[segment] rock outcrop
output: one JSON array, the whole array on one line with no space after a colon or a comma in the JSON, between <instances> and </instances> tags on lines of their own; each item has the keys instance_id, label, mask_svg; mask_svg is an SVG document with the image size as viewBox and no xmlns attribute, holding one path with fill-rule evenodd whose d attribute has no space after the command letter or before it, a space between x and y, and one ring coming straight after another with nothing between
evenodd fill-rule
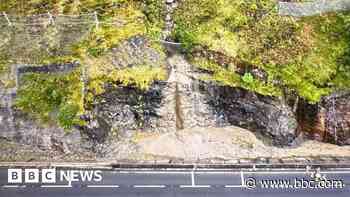
<instances>
[{"instance_id":1,"label":"rock outcrop","mask_svg":"<svg viewBox=\"0 0 350 197\"><path fill-rule=\"evenodd\" d=\"M310 138L325 142L332 143L340 145L346 145L350 144L350 101L349 103L350 96L350 92L335 92L329 96L325 97L316 105L312 105L302 102L299 106L298 114L298 118L300 130L307 134Z\"/></svg>"},{"instance_id":2,"label":"rock outcrop","mask_svg":"<svg viewBox=\"0 0 350 197\"><path fill-rule=\"evenodd\" d=\"M284 105L278 100L270 97L258 95L243 89L215 86L211 86L206 93L208 94L207 101L214 109L214 113L217 118L217 120L226 125L233 125L248 129L252 131L261 133L262 135L269 136L274 145L281 146L290 145L296 136L297 121L289 106Z\"/></svg>"},{"instance_id":3,"label":"rock outcrop","mask_svg":"<svg viewBox=\"0 0 350 197\"><path fill-rule=\"evenodd\" d=\"M350 101L349 103L350 97L350 92L336 92L329 96L324 98L321 103L321 108L325 108L320 111L325 111L325 126L326 130L325 135L325 141L341 145L350 144Z\"/></svg>"},{"instance_id":4,"label":"rock outcrop","mask_svg":"<svg viewBox=\"0 0 350 197\"><path fill-rule=\"evenodd\" d=\"M25 115L18 111L14 111L10 112L9 109L1 107L0 110L0 138L5 138L8 140L12 141L26 145L31 145L41 149L42 150L54 150L66 154L71 153L75 153L83 150L84 145L84 138L79 130L73 129L70 131L66 131L63 129L55 126L43 125L29 118ZM11 118L10 113L12 116Z\"/></svg>"},{"instance_id":5,"label":"rock outcrop","mask_svg":"<svg viewBox=\"0 0 350 197\"><path fill-rule=\"evenodd\" d=\"M161 98L161 84L155 84L147 91L142 91L136 88L130 87L108 88L105 94L100 95L98 98L101 102L95 105L88 118L88 125L84 129L87 133L91 133L93 139L102 142L107 136L109 132L115 132L119 138L130 138L136 131L143 130L146 128L153 128L157 126L151 122L158 118L158 116L155 111L159 106Z\"/></svg>"},{"instance_id":6,"label":"rock outcrop","mask_svg":"<svg viewBox=\"0 0 350 197\"><path fill-rule=\"evenodd\" d=\"M157 82L147 91L141 91L136 88L128 87L122 87L116 88L111 86L104 94L97 98L100 102L95 106L93 111L94 117L99 117L100 121L97 119L91 122L97 125L109 125L104 128L110 128L110 132L116 132L121 138L130 137L136 132L141 131L163 133L198 127L205 127L210 128L234 125L242 127L269 137L274 145L281 146L289 145L296 136L296 132L297 122L290 108L282 104L276 99L269 97L258 95L242 89L238 88L223 87L213 83L208 83L201 80L200 75L193 66L188 63L182 55L177 54L168 58L169 74L168 80L164 82ZM93 127L93 132L106 133L99 128ZM94 134L97 136L103 134Z\"/></svg>"},{"instance_id":7,"label":"rock outcrop","mask_svg":"<svg viewBox=\"0 0 350 197\"><path fill-rule=\"evenodd\" d=\"M281 146L289 145L296 136L295 132L297 124L291 109L272 97L261 96L239 88L222 87L217 84L205 82L201 79L202 73L187 61L183 55L177 53L169 54L167 59L155 49L151 48L148 41L141 37L135 37L121 44L111 51L110 60L116 69L145 65L162 66L167 65L169 75L167 81L157 81L146 91L131 86L125 87L119 87L114 84L106 85L104 94L97 96L93 106L82 118L88 124L67 134L64 130L53 126L45 127L38 124L13 110L11 102L15 94L5 94L0 112L1 128L0 136L28 144L37 144L45 149L59 145L64 152L76 149L75 144L82 145L84 136L88 137L94 144L102 144L112 137L116 136L120 139L130 139L137 131L163 133L199 127L206 128L222 127L233 125L242 127L269 137L274 145Z\"/></svg>"}]
</instances>

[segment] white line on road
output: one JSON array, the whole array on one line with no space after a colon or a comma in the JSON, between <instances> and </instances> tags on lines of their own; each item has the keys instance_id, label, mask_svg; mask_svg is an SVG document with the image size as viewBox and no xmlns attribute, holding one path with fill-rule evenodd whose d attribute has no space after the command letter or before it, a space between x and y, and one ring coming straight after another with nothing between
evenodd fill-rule
<instances>
[{"instance_id":1,"label":"white line on road","mask_svg":"<svg viewBox=\"0 0 350 197\"><path fill-rule=\"evenodd\" d=\"M163 185L135 185L132 187L137 188L164 188L167 186Z\"/></svg>"},{"instance_id":2,"label":"white line on road","mask_svg":"<svg viewBox=\"0 0 350 197\"><path fill-rule=\"evenodd\" d=\"M189 172L188 170L178 171L148 171L144 170L146 171L120 171L114 172L112 173L129 174L188 174ZM263 174L307 174L306 170L301 171L296 170L298 171L293 170L291 171L287 170L271 171L249 171L249 169L244 169L246 170L242 170L246 173ZM197 174L239 174L242 172L238 171L228 171L230 170L224 171L202 171L197 169L195 172ZM332 173L337 174L350 174L350 170L346 170L333 170L323 171L323 173L327 173L332 174Z\"/></svg>"},{"instance_id":3,"label":"white line on road","mask_svg":"<svg viewBox=\"0 0 350 197\"><path fill-rule=\"evenodd\" d=\"M194 186L195 184L194 175L194 171L192 171L191 174L191 185Z\"/></svg>"},{"instance_id":4,"label":"white line on road","mask_svg":"<svg viewBox=\"0 0 350 197\"><path fill-rule=\"evenodd\" d=\"M241 174L241 185L244 186L245 186L246 183L245 182L243 171L242 170L240 176Z\"/></svg>"},{"instance_id":5,"label":"white line on road","mask_svg":"<svg viewBox=\"0 0 350 197\"><path fill-rule=\"evenodd\" d=\"M70 188L73 186L71 185L41 185L42 188Z\"/></svg>"},{"instance_id":6,"label":"white line on road","mask_svg":"<svg viewBox=\"0 0 350 197\"><path fill-rule=\"evenodd\" d=\"M1 187L6 188L24 188L27 186L25 185L4 185Z\"/></svg>"},{"instance_id":7,"label":"white line on road","mask_svg":"<svg viewBox=\"0 0 350 197\"><path fill-rule=\"evenodd\" d=\"M247 186L241 185L225 185L225 188L244 188Z\"/></svg>"},{"instance_id":8,"label":"white line on road","mask_svg":"<svg viewBox=\"0 0 350 197\"><path fill-rule=\"evenodd\" d=\"M88 188L119 188L119 185L87 185Z\"/></svg>"},{"instance_id":9,"label":"white line on road","mask_svg":"<svg viewBox=\"0 0 350 197\"><path fill-rule=\"evenodd\" d=\"M274 174L307 174L310 172L302 171L295 171L293 172L294 171L287 172L289 171L283 171L279 172L275 171L271 172L267 171L255 172L246 171L243 173L250 174L267 174L265 175ZM322 173L331 174L350 174L350 171L322 171Z\"/></svg>"},{"instance_id":10,"label":"white line on road","mask_svg":"<svg viewBox=\"0 0 350 197\"><path fill-rule=\"evenodd\" d=\"M268 174L266 175L273 174L307 174L307 172L305 171L244 171L245 174ZM159 171L149 172L150 171L146 172L128 172L122 171L124 172L119 172L117 173L124 174L186 174L190 173L188 171L180 172ZM240 174L240 171L236 172L228 172L230 171L222 172L210 172L200 171L196 171L195 174ZM324 171L321 173L334 174L350 174L350 171Z\"/></svg>"},{"instance_id":11,"label":"white line on road","mask_svg":"<svg viewBox=\"0 0 350 197\"><path fill-rule=\"evenodd\" d=\"M209 188L212 186L208 185L180 185L180 188Z\"/></svg>"},{"instance_id":12,"label":"white line on road","mask_svg":"<svg viewBox=\"0 0 350 197\"><path fill-rule=\"evenodd\" d=\"M188 171L176 172L178 171L120 171L116 173L125 174L188 174Z\"/></svg>"},{"instance_id":13,"label":"white line on road","mask_svg":"<svg viewBox=\"0 0 350 197\"><path fill-rule=\"evenodd\" d=\"M322 173L331 174L350 174L350 171L322 171Z\"/></svg>"}]
</instances>

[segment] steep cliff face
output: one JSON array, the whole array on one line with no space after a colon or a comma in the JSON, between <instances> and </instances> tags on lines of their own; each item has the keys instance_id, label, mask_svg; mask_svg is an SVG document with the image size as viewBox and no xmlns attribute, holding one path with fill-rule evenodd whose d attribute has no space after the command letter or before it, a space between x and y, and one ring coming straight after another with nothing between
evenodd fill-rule
<instances>
[{"instance_id":1,"label":"steep cliff face","mask_svg":"<svg viewBox=\"0 0 350 197\"><path fill-rule=\"evenodd\" d=\"M91 108L81 117L88 124L73 129L69 132L55 126L42 126L37 122L13 108L12 102L16 95L14 90L4 90L1 94L0 128L1 128L0 136L20 143L36 145L45 149L59 148L64 152L86 149L95 149L94 144L104 144L111 140L123 140L132 138L135 133L142 132L164 133L173 132L184 129L225 127L232 125L239 126L268 137L275 146L285 146L291 144L297 135L296 129L298 125L296 119L290 107L284 105L276 98L259 95L243 89L222 86L202 79L202 72L187 62L183 55L176 53L169 55L166 61L168 72L168 78L163 81L157 81L148 89L144 90L131 86L119 85L114 83L106 84L104 94L96 96ZM349 143L349 105L347 101L349 94L343 93L324 98L318 106L314 105L299 106L298 118L300 130L308 132L312 138L343 145ZM158 63L163 61L155 50L147 48L147 42L137 39L132 39L130 44L124 44L130 57L135 56L146 57L145 61ZM126 61L131 58L118 59L114 57L113 61L117 67L134 67L139 62ZM113 51L117 54L122 53L123 48L117 48Z\"/></svg>"},{"instance_id":2,"label":"steep cliff face","mask_svg":"<svg viewBox=\"0 0 350 197\"><path fill-rule=\"evenodd\" d=\"M237 88L233 88L214 86L207 91L208 96L207 101L214 109L214 113L218 121L223 122L227 125L233 125L242 127L269 137L275 146L283 146L291 144L296 136L297 123L294 115L292 112L290 107L282 104L279 100L264 96L258 95L243 89Z\"/></svg>"},{"instance_id":3,"label":"steep cliff face","mask_svg":"<svg viewBox=\"0 0 350 197\"><path fill-rule=\"evenodd\" d=\"M132 86L119 87L108 85L104 94L96 97L96 101L91 110L82 117L88 123L83 127L79 127L68 132L56 126L44 126L11 107L11 100L16 95L9 91L2 91L0 118L1 137L24 144L34 145L43 150L57 150L63 153L83 152L87 150L101 151L102 157L106 151L110 140L120 141L116 147L130 147L122 143L130 143L130 139L138 132L168 133L199 128L211 129L233 125L245 128L268 137L274 145L279 146L289 145L297 135L296 131L297 123L290 107L282 105L279 100L269 97L258 95L243 89L221 86L201 80L200 72L194 68L180 55L175 55L168 59L169 73L167 81L157 81L147 90L141 90ZM349 94L344 93L333 95L324 99L318 106L313 105L299 106L305 113L304 124L299 120L299 126L309 133L314 132L309 137L329 142L344 145L349 143L349 105L348 100ZM129 146L135 148L133 144Z\"/></svg>"},{"instance_id":4,"label":"steep cliff face","mask_svg":"<svg viewBox=\"0 0 350 197\"><path fill-rule=\"evenodd\" d=\"M4 92L3 102L1 110L1 136L24 143L38 145L44 148L51 148L58 143L67 152L75 148L69 144L82 144L87 137L91 142L101 144L117 135L117 139L130 139L137 131L163 133L198 127L213 128L234 125L249 129L269 137L275 146L284 146L290 144L295 137L296 123L295 118L289 107L283 105L277 100L270 97L261 96L242 89L225 87L216 84L203 81L201 71L197 70L193 65L189 64L183 55L176 53L169 55L165 62L155 49L148 48L148 42L140 38L135 38L113 50L115 54L112 58L113 64L117 69L128 67L136 67L143 62L158 64L167 63L168 77L165 81L156 81L150 88L143 90L131 85L127 86L113 83L106 84L104 93L96 96L91 107L81 118L86 121L86 125L78 127L69 132L55 126L42 126L38 123L29 119L18 111L14 110L11 102L15 99L16 93ZM74 142L66 141L71 134L80 138L72 138ZM138 57L134 61L132 57ZM126 53L127 57L122 54Z\"/></svg>"},{"instance_id":5,"label":"steep cliff face","mask_svg":"<svg viewBox=\"0 0 350 197\"><path fill-rule=\"evenodd\" d=\"M139 131L163 133L198 127L205 127L210 128L234 125L240 126L269 137L274 145L281 146L289 145L297 135L295 133L297 125L296 120L290 108L281 104L278 100L270 97L261 96L239 88L232 88L220 86L216 84L206 82L201 79L201 73L195 67L188 63L184 57L180 54L170 55L167 60L169 73L168 80L154 83L148 91L141 91L136 88L128 87L121 87L117 88L110 86L106 92L98 97L88 119L91 124L84 128L91 133L95 133L94 136L101 136L106 137L106 133L112 132L121 137L131 137L134 133ZM105 129L97 128L96 125L106 125ZM106 128L111 130L106 131Z\"/></svg>"},{"instance_id":6,"label":"steep cliff face","mask_svg":"<svg viewBox=\"0 0 350 197\"><path fill-rule=\"evenodd\" d=\"M350 144L350 101L349 103L350 97L350 92L337 92L323 99L321 105L324 109L325 113L324 119L326 131L325 134L325 141L341 145Z\"/></svg>"},{"instance_id":7,"label":"steep cliff face","mask_svg":"<svg viewBox=\"0 0 350 197\"><path fill-rule=\"evenodd\" d=\"M304 103L299 106L298 118L301 130L305 132L310 138L325 142L337 144L342 145L346 145L350 144L350 101L349 103L350 93L348 92L336 92L331 95L323 98L317 105L312 105Z\"/></svg>"}]
</instances>

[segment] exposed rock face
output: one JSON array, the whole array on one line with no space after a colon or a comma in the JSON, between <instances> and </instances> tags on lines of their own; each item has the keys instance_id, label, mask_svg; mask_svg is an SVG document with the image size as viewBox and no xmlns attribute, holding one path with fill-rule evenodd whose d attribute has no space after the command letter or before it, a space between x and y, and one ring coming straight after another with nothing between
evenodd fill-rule
<instances>
[{"instance_id":1,"label":"exposed rock face","mask_svg":"<svg viewBox=\"0 0 350 197\"><path fill-rule=\"evenodd\" d=\"M225 87L201 81L191 65L181 56L176 55L168 59L170 70L169 79L165 82L157 82L146 92L130 87L118 88L111 88L104 94L100 96L98 104L94 108L93 113L108 124L111 131L116 131L120 137L131 137L136 131L145 131L161 133L172 132L179 130L198 127L206 127L211 128L232 125L243 127L270 137L275 145L282 146L290 144L296 136L296 132L297 123L295 118L289 107L282 105L280 102L269 97L260 96L242 89ZM99 131L96 127L94 131Z\"/></svg>"},{"instance_id":2,"label":"exposed rock face","mask_svg":"<svg viewBox=\"0 0 350 197\"><path fill-rule=\"evenodd\" d=\"M63 129L58 127L45 125L41 126L36 122L29 119L21 113L17 111L10 112L9 109L1 107L0 110L0 120L1 118L0 127L0 137L23 144L35 146L43 150L54 150L58 151L62 153L68 153L77 152L82 150L83 138L81 135L79 130L74 129L68 132ZM12 118L9 114L13 114Z\"/></svg>"},{"instance_id":3,"label":"exposed rock face","mask_svg":"<svg viewBox=\"0 0 350 197\"><path fill-rule=\"evenodd\" d=\"M128 87L111 88L107 89L106 93L98 97L99 103L94 106L89 125L90 128L85 128L94 133L98 141L103 141L108 133L108 132L113 131L117 133L119 137L125 137L123 138L131 137L135 131L142 129L156 127L156 125L151 122L158 117L155 111L159 106L161 98L161 84L156 84L149 90L145 92L136 88Z\"/></svg>"},{"instance_id":4,"label":"exposed rock face","mask_svg":"<svg viewBox=\"0 0 350 197\"><path fill-rule=\"evenodd\" d=\"M338 144L339 145L345 145L350 144L350 101L349 103L350 96L350 92L336 92L329 96L322 98L321 102L316 105L312 105L305 103L303 103L299 106L298 119L300 125L300 129L308 134L312 138L321 141Z\"/></svg>"},{"instance_id":5,"label":"exposed rock face","mask_svg":"<svg viewBox=\"0 0 350 197\"><path fill-rule=\"evenodd\" d=\"M325 141L335 143L341 145L350 144L350 101L349 103L350 97L350 92L336 92L331 95L322 99L321 107L325 113L325 126L326 130L325 135Z\"/></svg>"},{"instance_id":6,"label":"exposed rock face","mask_svg":"<svg viewBox=\"0 0 350 197\"><path fill-rule=\"evenodd\" d=\"M324 108L318 108L318 105L312 105L303 100L300 100L298 106L297 111L298 127L298 131L308 138L313 139L320 141L324 141L325 131L325 117L324 119L325 113Z\"/></svg>"},{"instance_id":7,"label":"exposed rock face","mask_svg":"<svg viewBox=\"0 0 350 197\"><path fill-rule=\"evenodd\" d=\"M15 90L11 89L0 89L0 135L2 135L4 137L11 134L14 130L14 117L13 112L11 107L13 98L14 97L12 93Z\"/></svg>"},{"instance_id":8,"label":"exposed rock face","mask_svg":"<svg viewBox=\"0 0 350 197\"><path fill-rule=\"evenodd\" d=\"M168 65L169 75L167 80L154 83L150 89L146 91L131 87L116 87L112 85L106 87L105 93L97 97L91 111L82 117L88 124L79 129L94 143L84 144L83 138L78 130L74 129L68 134L62 129L52 126L41 126L12 109L12 101L15 94L8 92L2 94L0 113L0 137L11 139L21 143L38 145L43 149L57 148L66 153L84 147L92 148L91 144L103 144L111 134L116 135L121 139L130 139L137 131L163 133L198 127L212 128L233 125L239 126L270 137L274 145L282 146L287 145L295 139L296 121L290 109L271 97L260 96L242 89L225 87L202 81L200 73L179 54L170 55L166 62L164 56L150 47L148 42L140 37L135 37L112 50L111 60L116 69L147 64L157 66Z\"/></svg>"},{"instance_id":9,"label":"exposed rock face","mask_svg":"<svg viewBox=\"0 0 350 197\"><path fill-rule=\"evenodd\" d=\"M279 146L289 145L294 139L296 135L297 122L290 108L284 105L280 102L269 97L261 96L242 89L216 86L212 86L205 90L208 96L206 101L214 110L214 112L218 125L233 125L248 129L252 131L259 132L264 135L271 137L273 144Z\"/></svg>"},{"instance_id":10,"label":"exposed rock face","mask_svg":"<svg viewBox=\"0 0 350 197\"><path fill-rule=\"evenodd\" d=\"M113 48L110 54L110 61L115 68L118 69L122 68L133 67L141 65L160 66L164 66L165 62L165 56L150 46L151 44L148 40L143 37L135 36L126 41L119 44L118 47Z\"/></svg>"},{"instance_id":11,"label":"exposed rock face","mask_svg":"<svg viewBox=\"0 0 350 197\"><path fill-rule=\"evenodd\" d=\"M80 118L84 120L85 120L87 124L83 126L80 127L80 130L84 131L89 138L89 139L95 143L103 143L108 136L109 133L111 129L111 127L106 120L98 116L100 115L97 114L89 113Z\"/></svg>"}]
</instances>

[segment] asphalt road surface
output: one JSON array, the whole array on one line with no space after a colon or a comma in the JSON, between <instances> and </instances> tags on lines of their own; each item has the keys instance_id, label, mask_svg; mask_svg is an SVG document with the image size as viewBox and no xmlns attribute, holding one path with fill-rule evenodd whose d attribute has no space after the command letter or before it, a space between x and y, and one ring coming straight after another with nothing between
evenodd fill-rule
<instances>
[{"instance_id":1,"label":"asphalt road surface","mask_svg":"<svg viewBox=\"0 0 350 197\"><path fill-rule=\"evenodd\" d=\"M87 180L83 181L77 176L78 181L68 181L60 179L62 169L56 169L56 177L57 179L55 183L43 183L40 169L39 183L31 183L25 182L25 173L23 172L21 183L8 183L8 169L2 168L0 171L0 197L117 197L164 197L207 197L211 196L216 197L249 197L293 197L300 196L311 197L315 196L320 197L350 197L350 172L345 169L321 170L320 176L316 182L314 171L276 170L262 171L242 170L244 171L234 170L159 170L154 171L150 170L101 171L101 181Z\"/></svg>"}]
</instances>

